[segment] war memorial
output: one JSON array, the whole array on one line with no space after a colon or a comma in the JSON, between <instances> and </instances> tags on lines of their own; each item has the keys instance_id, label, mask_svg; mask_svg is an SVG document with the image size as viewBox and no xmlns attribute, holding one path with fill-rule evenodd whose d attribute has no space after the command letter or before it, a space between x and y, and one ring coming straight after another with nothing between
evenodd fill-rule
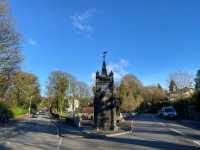
<instances>
[{"instance_id":1,"label":"war memorial","mask_svg":"<svg viewBox=\"0 0 200 150\"><path fill-rule=\"evenodd\" d=\"M107 71L106 66L106 59L105 61L106 56L106 52L104 52L103 59L102 69L101 72L97 71L96 74L96 80L94 102L94 126L97 130L98 131L111 131L115 129L116 123L116 102L113 94L114 84L114 76L112 70L109 74Z\"/></svg>"}]
</instances>

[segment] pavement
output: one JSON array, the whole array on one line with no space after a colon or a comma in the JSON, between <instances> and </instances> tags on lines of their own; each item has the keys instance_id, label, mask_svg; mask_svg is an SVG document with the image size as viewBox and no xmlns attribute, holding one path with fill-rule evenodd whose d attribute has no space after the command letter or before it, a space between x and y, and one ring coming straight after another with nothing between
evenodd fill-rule
<instances>
[{"instance_id":1,"label":"pavement","mask_svg":"<svg viewBox=\"0 0 200 150\"><path fill-rule=\"evenodd\" d=\"M157 150L195 150L200 149L200 130L194 126L188 126L187 124L181 123L175 121L171 121L163 120L151 114L147 114L137 115L133 118L134 122L134 129L132 133L130 133L113 137L95 136L88 136L88 134L83 134L82 129L78 128L74 128L66 125L62 123L56 123L51 121L47 114L43 115L40 115L36 118L27 119L13 124L4 128L0 127L0 150L94 150L92 149L101 150ZM124 126L130 126L130 120L124 122ZM58 136L60 131L60 136Z\"/></svg>"}]
</instances>

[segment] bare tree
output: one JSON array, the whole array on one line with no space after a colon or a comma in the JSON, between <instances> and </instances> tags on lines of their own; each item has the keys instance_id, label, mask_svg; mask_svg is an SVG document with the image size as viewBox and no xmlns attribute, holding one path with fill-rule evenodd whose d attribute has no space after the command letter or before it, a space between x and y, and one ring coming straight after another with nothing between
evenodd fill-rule
<instances>
[{"instance_id":1,"label":"bare tree","mask_svg":"<svg viewBox=\"0 0 200 150\"><path fill-rule=\"evenodd\" d=\"M86 83L82 81L78 81L77 84L77 89L78 97L82 98L90 96L89 95L89 87Z\"/></svg>"},{"instance_id":2,"label":"bare tree","mask_svg":"<svg viewBox=\"0 0 200 150\"><path fill-rule=\"evenodd\" d=\"M22 60L20 49L20 37L19 33L15 31L13 21L12 23L12 19L9 13L8 5L7 1L3 0L0 0L0 87L1 85L0 90L1 98L5 96L4 95L10 84L11 79L11 75L17 70L19 70L21 60Z\"/></svg>"},{"instance_id":3,"label":"bare tree","mask_svg":"<svg viewBox=\"0 0 200 150\"><path fill-rule=\"evenodd\" d=\"M19 33L15 31L11 16L9 15L9 11L8 6L6 2L1 0L0 3L0 73L5 72L10 72L19 68L20 60L21 62L20 44L20 37Z\"/></svg>"},{"instance_id":4,"label":"bare tree","mask_svg":"<svg viewBox=\"0 0 200 150\"><path fill-rule=\"evenodd\" d=\"M65 101L66 92L67 92L68 78L67 73L59 71L53 71L49 76L47 84L47 93L48 97L52 99L54 101L50 102L54 104L55 105L53 106L57 108L57 112L61 115L63 115L65 107L64 105Z\"/></svg>"},{"instance_id":5,"label":"bare tree","mask_svg":"<svg viewBox=\"0 0 200 150\"><path fill-rule=\"evenodd\" d=\"M169 85L171 81L174 81L175 82L178 89L183 89L185 87L190 87L188 88L192 87L193 79L192 80L192 75L189 73L185 71L177 71L175 72L170 74L168 80Z\"/></svg>"}]
</instances>

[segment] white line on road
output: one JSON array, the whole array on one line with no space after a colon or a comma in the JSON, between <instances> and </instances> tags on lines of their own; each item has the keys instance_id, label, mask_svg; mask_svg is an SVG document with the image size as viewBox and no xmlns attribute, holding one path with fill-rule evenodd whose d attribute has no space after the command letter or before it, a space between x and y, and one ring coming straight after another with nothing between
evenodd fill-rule
<instances>
[{"instance_id":1,"label":"white line on road","mask_svg":"<svg viewBox=\"0 0 200 150\"><path fill-rule=\"evenodd\" d=\"M59 140L57 146L57 150L60 150L60 146L62 145L62 141L63 139L64 138L60 137L60 131L58 130L60 130L58 126L52 121L51 120L52 123L55 127L57 131L57 138L59 138Z\"/></svg>"},{"instance_id":2,"label":"white line on road","mask_svg":"<svg viewBox=\"0 0 200 150\"><path fill-rule=\"evenodd\" d=\"M195 140L191 140L194 141L192 142L198 145L199 147L200 145L200 141Z\"/></svg>"},{"instance_id":3,"label":"white line on road","mask_svg":"<svg viewBox=\"0 0 200 150\"><path fill-rule=\"evenodd\" d=\"M126 131L126 132L117 133L104 135L107 137L113 137L123 135L130 133L132 133L130 131Z\"/></svg>"},{"instance_id":4,"label":"white line on road","mask_svg":"<svg viewBox=\"0 0 200 150\"><path fill-rule=\"evenodd\" d=\"M163 126L166 126L166 124L161 122L159 124Z\"/></svg>"},{"instance_id":5,"label":"white line on road","mask_svg":"<svg viewBox=\"0 0 200 150\"><path fill-rule=\"evenodd\" d=\"M167 128L170 130L183 136L186 135L182 132L172 128ZM168 123L159 122L161 123L158 123L162 126L163 126L167 127L168 125ZM152 114L152 119L156 120L156 119Z\"/></svg>"},{"instance_id":6,"label":"white line on road","mask_svg":"<svg viewBox=\"0 0 200 150\"><path fill-rule=\"evenodd\" d=\"M53 126L56 128L57 136L58 139L60 137L60 133L59 129L56 124L52 121Z\"/></svg>"},{"instance_id":7,"label":"white line on road","mask_svg":"<svg viewBox=\"0 0 200 150\"><path fill-rule=\"evenodd\" d=\"M183 136L184 136L186 135L182 132L175 129L169 128L170 130L179 134ZM186 139L191 142L191 141L195 144L199 146L200 146L200 141L194 140L192 140Z\"/></svg>"},{"instance_id":8,"label":"white line on road","mask_svg":"<svg viewBox=\"0 0 200 150\"><path fill-rule=\"evenodd\" d=\"M62 141L63 139L61 137L57 146L57 150L60 150L60 146L62 145Z\"/></svg>"},{"instance_id":9,"label":"white line on road","mask_svg":"<svg viewBox=\"0 0 200 150\"><path fill-rule=\"evenodd\" d=\"M71 139L72 138L74 137L75 138L83 138L83 135L70 135ZM69 132L69 129L61 128L63 132L64 131ZM84 131L76 131L73 133L81 132L82 133ZM85 131L89 133L88 134L92 133L87 131ZM71 130L71 132L72 132L72 131Z\"/></svg>"},{"instance_id":10,"label":"white line on road","mask_svg":"<svg viewBox=\"0 0 200 150\"><path fill-rule=\"evenodd\" d=\"M170 130L181 135L186 135L184 133L175 129L169 128Z\"/></svg>"},{"instance_id":11,"label":"white line on road","mask_svg":"<svg viewBox=\"0 0 200 150\"><path fill-rule=\"evenodd\" d=\"M163 122L158 123L162 126L167 127L168 129L174 132L177 133L187 138L187 135L185 135L183 132L176 130L177 129L169 128L170 125L169 125L169 123L163 123ZM192 142L197 145L200 146L200 140L190 140L190 139L187 139L187 141ZM153 120L156 120L156 118L153 115L151 116ZM182 128L184 127L185 128L187 127L181 126ZM188 128L187 128L188 129Z\"/></svg>"}]
</instances>

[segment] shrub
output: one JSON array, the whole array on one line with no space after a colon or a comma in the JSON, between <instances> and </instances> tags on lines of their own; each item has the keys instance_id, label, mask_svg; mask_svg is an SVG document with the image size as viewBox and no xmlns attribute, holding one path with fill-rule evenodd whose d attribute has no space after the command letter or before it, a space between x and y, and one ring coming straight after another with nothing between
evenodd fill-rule
<instances>
[{"instance_id":1,"label":"shrub","mask_svg":"<svg viewBox=\"0 0 200 150\"><path fill-rule=\"evenodd\" d=\"M173 102L172 104L176 110L179 116L179 117L183 118L187 118L188 116L188 107L191 105L193 105L193 100L191 98L187 98L185 99L181 99Z\"/></svg>"},{"instance_id":2,"label":"shrub","mask_svg":"<svg viewBox=\"0 0 200 150\"><path fill-rule=\"evenodd\" d=\"M13 113L9 108L7 105L2 102L0 102L0 122L3 121L4 117L13 118L14 117Z\"/></svg>"},{"instance_id":3,"label":"shrub","mask_svg":"<svg viewBox=\"0 0 200 150\"><path fill-rule=\"evenodd\" d=\"M193 95L194 103L197 107L199 110L200 108L200 92L195 92L194 97Z\"/></svg>"}]
</instances>

